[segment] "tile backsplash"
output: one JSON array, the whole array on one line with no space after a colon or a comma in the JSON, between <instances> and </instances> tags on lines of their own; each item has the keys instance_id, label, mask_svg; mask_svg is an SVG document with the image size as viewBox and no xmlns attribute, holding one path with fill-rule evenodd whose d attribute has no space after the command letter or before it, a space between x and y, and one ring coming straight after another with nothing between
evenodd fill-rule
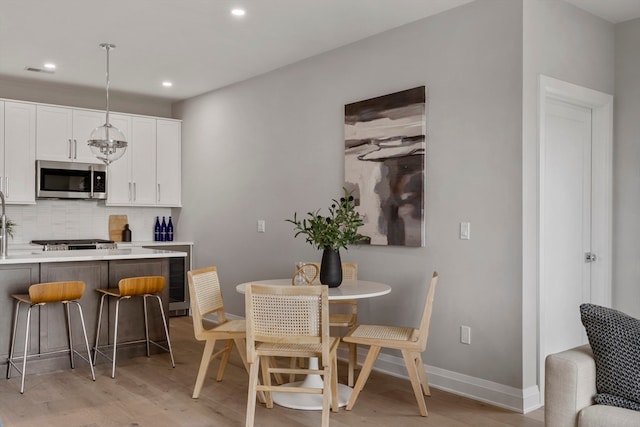
<instances>
[{"instance_id":1,"label":"tile backsplash","mask_svg":"<svg viewBox=\"0 0 640 427\"><path fill-rule=\"evenodd\" d=\"M132 241L153 241L153 233L156 216L166 216L167 220L171 213L171 208L154 207L107 207L103 202L79 200L38 200L36 205L6 205L6 211L7 217L15 222L14 237L9 243L27 243L34 239L79 239L92 238L109 239L109 215L127 215L132 233Z\"/></svg>"}]
</instances>

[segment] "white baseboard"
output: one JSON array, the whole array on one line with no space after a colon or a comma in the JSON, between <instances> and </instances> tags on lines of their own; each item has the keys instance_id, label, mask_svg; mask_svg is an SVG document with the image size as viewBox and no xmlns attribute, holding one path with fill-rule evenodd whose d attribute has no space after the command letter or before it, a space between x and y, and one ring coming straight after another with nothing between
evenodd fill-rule
<instances>
[{"instance_id":1,"label":"white baseboard","mask_svg":"<svg viewBox=\"0 0 640 427\"><path fill-rule=\"evenodd\" d=\"M542 401L538 386L534 386L523 389L513 387L428 365L425 365L429 386L496 406L520 413L527 413L541 407ZM375 364L374 370L409 380L404 362L401 357L380 353ZM359 367L365 360L367 349L358 347L358 354ZM341 360L348 360L347 349L339 348L338 355ZM243 317L227 314L228 319L243 319Z\"/></svg>"},{"instance_id":2,"label":"white baseboard","mask_svg":"<svg viewBox=\"0 0 640 427\"><path fill-rule=\"evenodd\" d=\"M435 367L425 364L429 386L435 388L480 401L516 412L527 413L542 406L537 386L521 389ZM375 364L374 370L409 380L404 362L401 357L380 353ZM358 348L358 360L361 367L366 355L366 349ZM346 360L348 355L346 349L339 349L339 358Z\"/></svg>"}]
</instances>

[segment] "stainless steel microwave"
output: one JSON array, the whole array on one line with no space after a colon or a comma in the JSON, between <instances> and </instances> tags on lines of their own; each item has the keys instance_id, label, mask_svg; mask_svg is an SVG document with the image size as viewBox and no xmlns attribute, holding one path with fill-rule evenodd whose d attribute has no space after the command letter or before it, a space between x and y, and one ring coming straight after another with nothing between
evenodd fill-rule
<instances>
[{"instance_id":1,"label":"stainless steel microwave","mask_svg":"<svg viewBox=\"0 0 640 427\"><path fill-rule=\"evenodd\" d=\"M36 165L36 198L88 199L107 199L107 166L103 164L37 160Z\"/></svg>"}]
</instances>

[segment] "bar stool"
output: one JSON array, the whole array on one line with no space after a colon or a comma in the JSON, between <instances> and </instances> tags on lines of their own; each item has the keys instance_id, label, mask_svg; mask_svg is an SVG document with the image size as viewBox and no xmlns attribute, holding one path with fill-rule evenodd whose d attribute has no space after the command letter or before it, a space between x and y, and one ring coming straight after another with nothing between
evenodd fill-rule
<instances>
[{"instance_id":1,"label":"bar stool","mask_svg":"<svg viewBox=\"0 0 640 427\"><path fill-rule=\"evenodd\" d=\"M9 380L12 366L22 375L20 393L24 393L24 389L27 358L65 352L70 352L71 369L75 369L74 358L75 353L89 364L91 371L91 377L95 382L95 375L93 367L83 314L81 306L77 300L81 298L85 289L85 283L81 281L65 281L63 282L53 282L34 284L29 287L28 294L17 294L11 295L16 301L15 315L11 341L10 352L8 359L7 374ZM60 303L64 304L68 330L69 349L27 355L31 317L31 311L34 306L44 306L50 303ZM22 356L22 369L18 368L14 362L15 339L19 313L22 303L29 306L27 310L24 352ZM87 359L73 348L73 343L71 327L69 304L73 304L78 308L87 354Z\"/></svg>"},{"instance_id":2,"label":"bar stool","mask_svg":"<svg viewBox=\"0 0 640 427\"><path fill-rule=\"evenodd\" d=\"M129 299L133 297L143 297L144 313L145 339L125 342L119 345L132 344L146 342L146 353L148 358L150 355L150 348L149 344L153 344L158 347L170 353L172 366L175 368L175 363L170 341L168 329L160 295L165 286L165 278L161 276L142 276L137 277L121 279L118 284L118 288L96 289L96 291L102 294L100 304L94 351L93 363L96 364L97 354L99 353L108 359L112 361L112 373L111 377L115 379L119 310L119 304L124 299ZM105 353L100 350L99 341L100 331L104 301L106 297L112 297L117 298L115 311L113 347L112 358ZM149 339L147 308L147 297L157 299L162 319L167 342L167 347ZM108 347L111 345L103 345L102 347Z\"/></svg>"}]
</instances>

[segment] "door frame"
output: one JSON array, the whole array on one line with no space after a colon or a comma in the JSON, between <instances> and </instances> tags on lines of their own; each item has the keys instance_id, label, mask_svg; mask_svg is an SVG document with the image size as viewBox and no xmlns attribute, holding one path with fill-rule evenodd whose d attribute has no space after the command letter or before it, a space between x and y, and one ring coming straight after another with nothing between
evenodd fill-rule
<instances>
[{"instance_id":1,"label":"door frame","mask_svg":"<svg viewBox=\"0 0 640 427\"><path fill-rule=\"evenodd\" d=\"M537 330L538 356L538 381L541 399L544 395L544 380L545 366L541 319L544 290L540 279L543 275L545 266L543 262L542 253L544 246L543 236L544 226L542 222L544 181L545 116L547 112L547 100L555 99L592 109L592 217L591 252L596 253L599 259L592 265L591 278L591 301L595 304L610 307L612 298L611 278L612 218L612 156L613 134L613 96L608 94L542 75L540 75L538 81L538 143L537 152L538 156L537 235Z\"/></svg>"}]
</instances>

